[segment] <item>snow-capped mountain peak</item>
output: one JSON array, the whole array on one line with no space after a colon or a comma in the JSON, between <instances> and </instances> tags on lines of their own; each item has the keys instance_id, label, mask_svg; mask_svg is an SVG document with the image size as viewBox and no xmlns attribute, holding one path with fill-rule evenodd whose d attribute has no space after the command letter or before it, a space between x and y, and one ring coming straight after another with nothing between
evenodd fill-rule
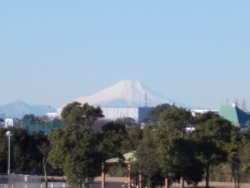
<instances>
[{"instance_id":1,"label":"snow-capped mountain peak","mask_svg":"<svg viewBox=\"0 0 250 188\"><path fill-rule=\"evenodd\" d=\"M86 102L90 104L91 105L96 105L108 107L109 106L126 106L141 107L146 105L151 107L164 103L172 103L173 101L160 95L153 91L149 89L138 81L136 80L123 80L119 82L93 95L85 97L81 97L75 100L81 103L85 103Z\"/></svg>"}]
</instances>

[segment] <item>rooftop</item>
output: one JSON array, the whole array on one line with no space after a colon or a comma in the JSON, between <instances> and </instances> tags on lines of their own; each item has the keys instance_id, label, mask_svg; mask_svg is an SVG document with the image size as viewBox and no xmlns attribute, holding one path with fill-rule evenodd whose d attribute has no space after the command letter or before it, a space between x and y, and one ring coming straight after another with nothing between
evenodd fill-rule
<instances>
[{"instance_id":1,"label":"rooftop","mask_svg":"<svg viewBox=\"0 0 250 188\"><path fill-rule=\"evenodd\" d=\"M250 115L246 112L245 112L238 107L237 104L233 103L232 105L222 105L219 112L219 115L223 117L231 122L236 125L239 125L244 126L249 124L250 122Z\"/></svg>"}]
</instances>

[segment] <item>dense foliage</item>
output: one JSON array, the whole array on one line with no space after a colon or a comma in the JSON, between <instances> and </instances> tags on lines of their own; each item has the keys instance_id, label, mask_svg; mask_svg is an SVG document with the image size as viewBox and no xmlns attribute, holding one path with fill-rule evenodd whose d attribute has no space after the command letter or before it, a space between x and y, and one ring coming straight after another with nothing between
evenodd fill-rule
<instances>
[{"instance_id":1,"label":"dense foliage","mask_svg":"<svg viewBox=\"0 0 250 188\"><path fill-rule=\"evenodd\" d=\"M96 107L91 106L86 103L83 106L81 103L77 102L73 102L64 107L64 108L61 115L62 117L62 121L65 125L70 126L92 126L93 123L99 118L104 117L102 113L102 111L100 107L94 108Z\"/></svg>"},{"instance_id":2,"label":"dense foliage","mask_svg":"<svg viewBox=\"0 0 250 188\"><path fill-rule=\"evenodd\" d=\"M13 127L7 128L0 128L0 173L7 173L7 166L8 154L7 156L8 148L8 140L5 134L9 129L12 133L11 142L10 147L11 145L11 164L10 171L11 173L30 174L43 174L42 162L43 158L47 156L49 151L49 143L46 135L42 132L34 133L28 133L28 129L17 127L13 128ZM56 173L48 165L48 173Z\"/></svg>"},{"instance_id":3,"label":"dense foliage","mask_svg":"<svg viewBox=\"0 0 250 188\"><path fill-rule=\"evenodd\" d=\"M100 139L98 134L94 132L91 128L87 126L83 127L67 126L64 131L58 130L53 130L49 135L49 139L51 143L52 148L49 155L49 161L54 168L62 169L67 178L68 183L77 186L77 185L86 184L89 182L89 179L92 179L96 176L100 175L101 164L104 160L104 155L101 155L99 148Z\"/></svg>"},{"instance_id":4,"label":"dense foliage","mask_svg":"<svg viewBox=\"0 0 250 188\"><path fill-rule=\"evenodd\" d=\"M194 118L189 110L168 105L161 105L150 111L149 114L150 119L144 129L140 129L134 120L130 118L119 119L116 121L105 122L100 131L94 131L92 126L96 120L103 117L101 109L86 104L82 105L74 101L65 107L62 114L62 120L66 127L64 130L54 129L47 135L42 132L34 133L29 133L27 129L18 127L0 128L0 172L4 174L7 170L7 145L8 141L5 135L6 131L11 130L13 135L11 138L11 172L15 173L32 174L43 174L43 158L48 159L47 172L48 175L61 173L67 176L67 181L74 186L77 187L82 184L86 186L94 177L100 175L102 162L110 158L119 157L122 161L124 153L133 152L137 160L132 162L131 171L131 175L135 183L138 182L138 175L142 173L143 185L149 187L155 187L158 185L163 185L164 178L168 178L169 182L181 182L182 187L185 180L188 184L197 184L205 178L207 188L210 180L219 181L228 181L235 182L235 187L239 187L240 182L250 182L250 131L242 133L229 122L221 117L210 112L203 114L198 114ZM125 166L121 164L106 169L115 175L120 174L126 175L128 173ZM31 114L29 118L34 118Z\"/></svg>"}]
</instances>

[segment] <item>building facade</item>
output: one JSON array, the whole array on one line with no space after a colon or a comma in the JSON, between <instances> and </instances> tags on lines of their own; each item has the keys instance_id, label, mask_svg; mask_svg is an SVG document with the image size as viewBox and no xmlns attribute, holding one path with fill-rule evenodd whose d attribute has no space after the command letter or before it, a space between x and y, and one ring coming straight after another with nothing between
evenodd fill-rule
<instances>
[{"instance_id":1,"label":"building facade","mask_svg":"<svg viewBox=\"0 0 250 188\"><path fill-rule=\"evenodd\" d=\"M104 118L110 120L115 120L119 118L122 118L127 117L132 118L138 123L140 123L142 120L143 119L147 117L147 115L148 111L152 109L152 107L101 107L101 108L103 112Z\"/></svg>"}]
</instances>

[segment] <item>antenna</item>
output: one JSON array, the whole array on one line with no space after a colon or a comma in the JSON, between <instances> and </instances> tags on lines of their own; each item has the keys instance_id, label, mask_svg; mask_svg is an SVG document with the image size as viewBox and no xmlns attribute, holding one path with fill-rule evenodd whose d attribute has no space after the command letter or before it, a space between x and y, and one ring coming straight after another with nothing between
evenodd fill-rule
<instances>
[{"instance_id":1,"label":"antenna","mask_svg":"<svg viewBox=\"0 0 250 188\"><path fill-rule=\"evenodd\" d=\"M145 93L145 102L144 100L145 104L145 107L147 107L147 93Z\"/></svg>"}]
</instances>

